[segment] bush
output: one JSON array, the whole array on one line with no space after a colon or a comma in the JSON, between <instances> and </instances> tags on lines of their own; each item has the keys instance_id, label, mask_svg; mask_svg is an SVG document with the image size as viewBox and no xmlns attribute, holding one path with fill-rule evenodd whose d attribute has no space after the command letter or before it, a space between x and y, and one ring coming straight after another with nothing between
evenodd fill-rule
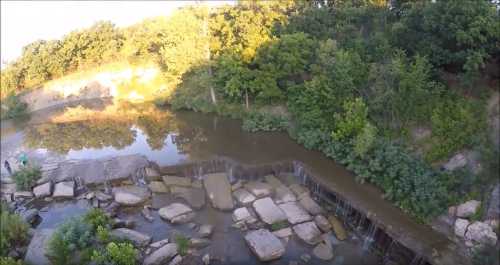
<instances>
[{"instance_id":1,"label":"bush","mask_svg":"<svg viewBox=\"0 0 500 265\"><path fill-rule=\"evenodd\" d=\"M101 231L103 229L109 228L111 225L111 218L108 216L106 214L102 209L96 208L94 208L87 212L83 218L83 221L90 226L93 232L97 232L99 227L101 227Z\"/></svg>"},{"instance_id":2,"label":"bush","mask_svg":"<svg viewBox=\"0 0 500 265\"><path fill-rule=\"evenodd\" d=\"M243 120L243 127L242 125L243 130L251 132L262 131L282 131L286 130L289 126L289 118L279 115L270 114L257 112L254 111L245 116Z\"/></svg>"},{"instance_id":3,"label":"bush","mask_svg":"<svg viewBox=\"0 0 500 265\"><path fill-rule=\"evenodd\" d=\"M175 243L176 243L178 247L178 251L181 256L183 256L187 254L188 249L190 245L190 243L189 239L185 236L181 234L179 234L175 236Z\"/></svg>"},{"instance_id":4,"label":"bush","mask_svg":"<svg viewBox=\"0 0 500 265\"><path fill-rule=\"evenodd\" d=\"M64 265L73 264L76 251L80 251L84 250L90 246L92 242L92 228L80 218L73 218L62 224L55 232L49 242L48 249L48 254L54 265Z\"/></svg>"},{"instance_id":5,"label":"bush","mask_svg":"<svg viewBox=\"0 0 500 265\"><path fill-rule=\"evenodd\" d=\"M31 190L32 186L35 185L37 180L41 177L41 173L40 168L36 167L23 167L18 171L16 171L13 175L13 179L16 184L17 189L20 190Z\"/></svg>"},{"instance_id":6,"label":"bush","mask_svg":"<svg viewBox=\"0 0 500 265\"><path fill-rule=\"evenodd\" d=\"M97 240L101 243L107 243L111 241L112 236L109 229L102 226L98 226L96 230L96 236Z\"/></svg>"},{"instance_id":7,"label":"bush","mask_svg":"<svg viewBox=\"0 0 500 265\"><path fill-rule=\"evenodd\" d=\"M23 221L19 215L10 213L4 209L2 209L0 219L0 255L6 255L12 249L16 247L21 246L27 243L28 237L28 231L29 227L28 224Z\"/></svg>"},{"instance_id":8,"label":"bush","mask_svg":"<svg viewBox=\"0 0 500 265\"><path fill-rule=\"evenodd\" d=\"M1 114L1 118L4 119L8 119L20 117L27 115L27 107L28 107L26 103L20 100L19 96L18 96L13 93L10 93L6 98L2 99Z\"/></svg>"},{"instance_id":9,"label":"bush","mask_svg":"<svg viewBox=\"0 0 500 265\"><path fill-rule=\"evenodd\" d=\"M99 251L95 250L92 255L91 260L97 265L133 265L137 264L136 261L137 250L133 246L132 244L128 243L116 243L112 242L107 245L105 251Z\"/></svg>"},{"instance_id":10,"label":"bush","mask_svg":"<svg viewBox=\"0 0 500 265\"><path fill-rule=\"evenodd\" d=\"M24 264L22 260L17 260L17 261L10 257L0 257L0 265L22 265Z\"/></svg>"}]
</instances>

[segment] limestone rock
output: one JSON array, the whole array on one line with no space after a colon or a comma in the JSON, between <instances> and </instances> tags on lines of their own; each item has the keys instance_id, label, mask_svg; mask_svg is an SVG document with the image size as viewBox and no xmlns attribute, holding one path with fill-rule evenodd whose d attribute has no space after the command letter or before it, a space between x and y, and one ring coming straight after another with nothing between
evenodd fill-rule
<instances>
[{"instance_id":1,"label":"limestone rock","mask_svg":"<svg viewBox=\"0 0 500 265\"><path fill-rule=\"evenodd\" d=\"M467 228L469 225L469 221L465 219L462 219L458 218L455 222L454 229L455 235L456 235L463 238L464 237L467 230Z\"/></svg>"},{"instance_id":2,"label":"limestone rock","mask_svg":"<svg viewBox=\"0 0 500 265\"><path fill-rule=\"evenodd\" d=\"M41 229L36 231L30 243L26 254L24 260L28 264L47 265L51 264L47 256L46 257L48 243L54 232L54 229Z\"/></svg>"},{"instance_id":3,"label":"limestone rock","mask_svg":"<svg viewBox=\"0 0 500 265\"><path fill-rule=\"evenodd\" d=\"M190 242L190 247L198 249L204 248L208 246L212 242L208 239L204 238L191 238L189 242Z\"/></svg>"},{"instance_id":4,"label":"limestone rock","mask_svg":"<svg viewBox=\"0 0 500 265\"><path fill-rule=\"evenodd\" d=\"M134 246L139 247L144 247L148 245L151 241L152 237L148 235L141 233L137 231L126 228L119 228L117 229L113 229L111 232L112 235L120 239L124 239L129 240L133 243Z\"/></svg>"},{"instance_id":5,"label":"limestone rock","mask_svg":"<svg viewBox=\"0 0 500 265\"><path fill-rule=\"evenodd\" d=\"M95 194L95 196L99 201L104 202L110 201L110 200L114 198L110 195L106 194L101 191L97 191Z\"/></svg>"},{"instance_id":6,"label":"limestone rock","mask_svg":"<svg viewBox=\"0 0 500 265\"><path fill-rule=\"evenodd\" d=\"M293 233L291 228L289 227L274 231L273 230L273 234L279 238L285 238L291 236Z\"/></svg>"},{"instance_id":7,"label":"limestone rock","mask_svg":"<svg viewBox=\"0 0 500 265\"><path fill-rule=\"evenodd\" d=\"M240 207L242 208L235 209L232 216L234 222L242 222L240 221L252 223L256 221L255 219L250 213L246 207Z\"/></svg>"},{"instance_id":8,"label":"limestone rock","mask_svg":"<svg viewBox=\"0 0 500 265\"><path fill-rule=\"evenodd\" d=\"M324 232L329 232L331 229L331 225L327 218L322 215L318 215L314 217L314 220L317 226Z\"/></svg>"},{"instance_id":9,"label":"limestone rock","mask_svg":"<svg viewBox=\"0 0 500 265\"><path fill-rule=\"evenodd\" d=\"M208 224L204 224L199 227L198 234L202 237L209 237L212 233L214 228L213 226Z\"/></svg>"},{"instance_id":10,"label":"limestone rock","mask_svg":"<svg viewBox=\"0 0 500 265\"><path fill-rule=\"evenodd\" d=\"M47 182L44 184L36 186L33 190L34 195L38 198L42 198L46 197L51 196L52 190L52 186L51 182Z\"/></svg>"},{"instance_id":11,"label":"limestone rock","mask_svg":"<svg viewBox=\"0 0 500 265\"><path fill-rule=\"evenodd\" d=\"M132 206L140 204L144 202L149 198L150 194L146 188L137 186L133 186L129 185L130 186L125 186L114 188L113 189L114 200L121 205Z\"/></svg>"},{"instance_id":12,"label":"limestone rock","mask_svg":"<svg viewBox=\"0 0 500 265\"><path fill-rule=\"evenodd\" d=\"M12 194L16 192L16 184L8 184L2 183L0 186L0 192L3 194Z\"/></svg>"},{"instance_id":13,"label":"limestone rock","mask_svg":"<svg viewBox=\"0 0 500 265\"><path fill-rule=\"evenodd\" d=\"M497 184L492 191L491 194L489 201L488 207L486 213L486 218L489 219L500 219L500 184Z\"/></svg>"},{"instance_id":14,"label":"limestone rock","mask_svg":"<svg viewBox=\"0 0 500 265\"><path fill-rule=\"evenodd\" d=\"M182 260L183 259L181 255L176 255L169 263L168 265L177 265L181 264Z\"/></svg>"},{"instance_id":15,"label":"limestone rock","mask_svg":"<svg viewBox=\"0 0 500 265\"><path fill-rule=\"evenodd\" d=\"M465 155L461 153L458 153L450 159L447 163L443 165L443 168L448 171L453 171L460 168L464 167L467 163L467 159Z\"/></svg>"},{"instance_id":16,"label":"limestone rock","mask_svg":"<svg viewBox=\"0 0 500 265\"><path fill-rule=\"evenodd\" d=\"M332 247L324 243L319 243L313 250L313 254L318 258L322 260L331 260L333 257L333 251Z\"/></svg>"},{"instance_id":17,"label":"limestone rock","mask_svg":"<svg viewBox=\"0 0 500 265\"><path fill-rule=\"evenodd\" d=\"M283 211L287 217L288 221L292 224L302 223L303 222L310 221L312 218L303 208L296 203L294 202L287 202L289 203L280 204L279 206Z\"/></svg>"},{"instance_id":18,"label":"limestone rock","mask_svg":"<svg viewBox=\"0 0 500 265\"><path fill-rule=\"evenodd\" d=\"M159 213L160 217L161 217L168 220L173 223L185 223L190 221L194 218L195 214L191 208L181 203L173 203L168 206L161 208L158 213Z\"/></svg>"},{"instance_id":19,"label":"limestone rock","mask_svg":"<svg viewBox=\"0 0 500 265\"><path fill-rule=\"evenodd\" d=\"M273 188L275 189L281 186L284 186L282 182L277 178L273 175L266 175L264 178L267 183Z\"/></svg>"},{"instance_id":20,"label":"limestone rock","mask_svg":"<svg viewBox=\"0 0 500 265\"><path fill-rule=\"evenodd\" d=\"M65 182L60 182L56 184L55 185L53 195L54 198L70 198L74 197L74 192L75 186L73 181L67 181Z\"/></svg>"},{"instance_id":21,"label":"limestone rock","mask_svg":"<svg viewBox=\"0 0 500 265\"><path fill-rule=\"evenodd\" d=\"M458 217L462 218L466 218L471 216L477 211L481 204L481 202L476 200L471 200L457 206L456 215Z\"/></svg>"},{"instance_id":22,"label":"limestone rock","mask_svg":"<svg viewBox=\"0 0 500 265\"><path fill-rule=\"evenodd\" d=\"M145 258L143 265L160 265L165 264L165 263L170 261L177 253L178 249L177 245L174 243L170 243L158 249Z\"/></svg>"},{"instance_id":23,"label":"limestone rock","mask_svg":"<svg viewBox=\"0 0 500 265\"><path fill-rule=\"evenodd\" d=\"M332 215L331 214L328 219L330 223L337 238L338 239L341 241L347 239L347 233L342 223L339 219Z\"/></svg>"},{"instance_id":24,"label":"limestone rock","mask_svg":"<svg viewBox=\"0 0 500 265\"><path fill-rule=\"evenodd\" d=\"M309 196L303 196L299 201L300 205L307 211L312 215L317 215L323 213L323 209Z\"/></svg>"},{"instance_id":25,"label":"limestone rock","mask_svg":"<svg viewBox=\"0 0 500 265\"><path fill-rule=\"evenodd\" d=\"M173 176L166 175L168 176L163 176L162 179L164 183L167 187L174 186L191 187L191 180L190 178Z\"/></svg>"},{"instance_id":26,"label":"limestone rock","mask_svg":"<svg viewBox=\"0 0 500 265\"><path fill-rule=\"evenodd\" d=\"M465 235L466 240L469 240L477 243L482 244L496 245L497 241L497 236L493 230L491 226L485 223L476 221L468 226L467 231Z\"/></svg>"},{"instance_id":27,"label":"limestone rock","mask_svg":"<svg viewBox=\"0 0 500 265\"><path fill-rule=\"evenodd\" d=\"M297 197L299 199L300 199L305 196L309 196L309 190L305 187L301 185L297 184L293 184L289 186L290 190L292 190Z\"/></svg>"},{"instance_id":28,"label":"limestone rock","mask_svg":"<svg viewBox=\"0 0 500 265\"><path fill-rule=\"evenodd\" d=\"M155 193L168 193L169 191L166 185L161 181L151 181L148 185L151 191Z\"/></svg>"},{"instance_id":29,"label":"limestone rock","mask_svg":"<svg viewBox=\"0 0 500 265\"><path fill-rule=\"evenodd\" d=\"M245 184L244 187L249 191L255 196L258 198L266 197L271 195L273 189L271 185L263 182L258 182L252 181Z\"/></svg>"},{"instance_id":30,"label":"limestone rock","mask_svg":"<svg viewBox=\"0 0 500 265\"><path fill-rule=\"evenodd\" d=\"M244 189L238 189L233 192L233 195L238 202L242 205L246 205L253 202L256 198L256 197L246 190Z\"/></svg>"},{"instance_id":31,"label":"limestone rock","mask_svg":"<svg viewBox=\"0 0 500 265\"><path fill-rule=\"evenodd\" d=\"M212 203L213 207L222 210L232 210L234 207L233 200L231 192L231 186L226 173L216 173L212 174L205 175L204 180L204 186L209 197Z\"/></svg>"},{"instance_id":32,"label":"limestone rock","mask_svg":"<svg viewBox=\"0 0 500 265\"><path fill-rule=\"evenodd\" d=\"M172 187L171 191L172 193L175 197L184 199L190 206L196 209L201 209L205 204L205 192L203 189L199 188L194 188L176 187Z\"/></svg>"},{"instance_id":33,"label":"limestone rock","mask_svg":"<svg viewBox=\"0 0 500 265\"><path fill-rule=\"evenodd\" d=\"M167 239L162 239L164 240L157 241L150 244L150 247L153 248L159 248L169 243L169 240Z\"/></svg>"},{"instance_id":34,"label":"limestone rock","mask_svg":"<svg viewBox=\"0 0 500 265\"><path fill-rule=\"evenodd\" d=\"M276 203L280 204L282 203L293 202L297 201L297 197L296 196L292 191L292 190L287 187L283 185L276 188L275 189L275 197Z\"/></svg>"},{"instance_id":35,"label":"limestone rock","mask_svg":"<svg viewBox=\"0 0 500 265\"><path fill-rule=\"evenodd\" d=\"M145 170L145 176L146 180L151 181L155 180L159 180L160 179L160 175L157 170L151 167L146 167Z\"/></svg>"},{"instance_id":36,"label":"limestone rock","mask_svg":"<svg viewBox=\"0 0 500 265\"><path fill-rule=\"evenodd\" d=\"M268 224L271 224L287 220L287 218L284 212L273 202L271 198L267 197L265 198L259 199L255 201L254 200L253 206L255 210L258 215L262 220L264 222Z\"/></svg>"},{"instance_id":37,"label":"limestone rock","mask_svg":"<svg viewBox=\"0 0 500 265\"><path fill-rule=\"evenodd\" d=\"M269 231L265 229L258 229L250 232L245 235L245 240L253 253L258 257L260 261L269 261L277 259L281 257L285 253L285 248L280 240Z\"/></svg>"},{"instance_id":38,"label":"limestone rock","mask_svg":"<svg viewBox=\"0 0 500 265\"><path fill-rule=\"evenodd\" d=\"M307 243L313 245L317 244L317 243L321 242L321 233L314 222L309 222L303 223L293 226L293 229L297 236Z\"/></svg>"},{"instance_id":39,"label":"limestone rock","mask_svg":"<svg viewBox=\"0 0 500 265\"><path fill-rule=\"evenodd\" d=\"M18 191L14 192L13 196L14 200L17 200L21 198L33 198L34 196L34 194L30 191Z\"/></svg>"}]
</instances>

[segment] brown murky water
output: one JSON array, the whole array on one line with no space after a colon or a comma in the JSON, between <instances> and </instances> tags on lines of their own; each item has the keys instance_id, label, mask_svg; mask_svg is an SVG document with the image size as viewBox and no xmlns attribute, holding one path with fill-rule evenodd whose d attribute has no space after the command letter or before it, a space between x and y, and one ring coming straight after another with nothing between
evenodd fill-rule
<instances>
[{"instance_id":1,"label":"brown murky water","mask_svg":"<svg viewBox=\"0 0 500 265\"><path fill-rule=\"evenodd\" d=\"M70 159L97 158L129 154L141 154L161 166L165 166L196 161L223 158L230 159L238 163L253 165L287 160L300 161L314 174L319 184L330 187L355 208L369 214L379 223L383 224L385 230L404 244L412 246L424 255L435 252L446 257L449 253L450 243L448 239L424 225L418 224L389 202L383 200L379 190L368 184L357 184L350 172L318 152L307 150L293 141L285 133L249 133L243 132L239 121L191 112L173 112L166 110L158 110L150 106L135 107L128 105L114 109L120 116L107 115L103 104L93 104L91 107L100 111L90 115L91 119L65 118L66 109L56 109L35 113L31 119L19 124L2 124L2 159L22 149L27 152ZM346 246L345 254L350 252L356 255L364 255L359 246ZM199 215L208 220L217 215L208 211ZM155 224L148 226L144 224L144 229L156 229ZM341 262L328 264L353 264ZM234 235L223 234L231 239ZM253 255L240 255L248 258Z\"/></svg>"}]
</instances>

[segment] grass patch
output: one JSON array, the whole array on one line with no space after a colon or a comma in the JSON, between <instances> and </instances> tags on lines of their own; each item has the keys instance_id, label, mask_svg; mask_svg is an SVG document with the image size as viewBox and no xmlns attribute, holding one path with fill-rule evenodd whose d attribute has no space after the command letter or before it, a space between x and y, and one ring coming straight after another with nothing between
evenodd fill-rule
<instances>
[{"instance_id":1,"label":"grass patch","mask_svg":"<svg viewBox=\"0 0 500 265\"><path fill-rule=\"evenodd\" d=\"M273 223L271 226L271 230L274 231L282 229L288 227L288 222L286 221L278 221L280 222Z\"/></svg>"},{"instance_id":2,"label":"grass patch","mask_svg":"<svg viewBox=\"0 0 500 265\"><path fill-rule=\"evenodd\" d=\"M189 239L186 236L179 234L175 236L175 241L178 247L178 251L181 256L185 256L187 253L190 243Z\"/></svg>"},{"instance_id":3,"label":"grass patch","mask_svg":"<svg viewBox=\"0 0 500 265\"><path fill-rule=\"evenodd\" d=\"M37 180L41 177L41 171L39 167L33 166L34 167L28 166L30 167L23 167L18 171L16 171L13 175L13 179L15 183L18 190L31 190L31 188L35 185Z\"/></svg>"}]
</instances>

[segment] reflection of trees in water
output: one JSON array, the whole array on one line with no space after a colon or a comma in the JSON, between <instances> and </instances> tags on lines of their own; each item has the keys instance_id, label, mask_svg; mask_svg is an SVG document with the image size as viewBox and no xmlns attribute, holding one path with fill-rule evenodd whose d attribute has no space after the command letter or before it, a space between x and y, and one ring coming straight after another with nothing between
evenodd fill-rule
<instances>
[{"instance_id":1,"label":"reflection of trees in water","mask_svg":"<svg viewBox=\"0 0 500 265\"><path fill-rule=\"evenodd\" d=\"M147 138L147 142L151 149L155 150L159 150L166 144L165 140L171 132L175 131L176 125L175 121L174 116L169 113L164 113L167 115L140 115L137 119L136 123L137 127L141 129Z\"/></svg>"},{"instance_id":2,"label":"reflection of trees in water","mask_svg":"<svg viewBox=\"0 0 500 265\"><path fill-rule=\"evenodd\" d=\"M85 148L94 148L98 149L110 146L121 149L133 143L137 133L131 129L131 123L126 121L117 121L108 119L106 120L96 120L78 121L63 123L49 123L27 128L25 131L25 144L31 148L45 148L51 151L63 154L68 153L70 149L77 150Z\"/></svg>"}]
</instances>

